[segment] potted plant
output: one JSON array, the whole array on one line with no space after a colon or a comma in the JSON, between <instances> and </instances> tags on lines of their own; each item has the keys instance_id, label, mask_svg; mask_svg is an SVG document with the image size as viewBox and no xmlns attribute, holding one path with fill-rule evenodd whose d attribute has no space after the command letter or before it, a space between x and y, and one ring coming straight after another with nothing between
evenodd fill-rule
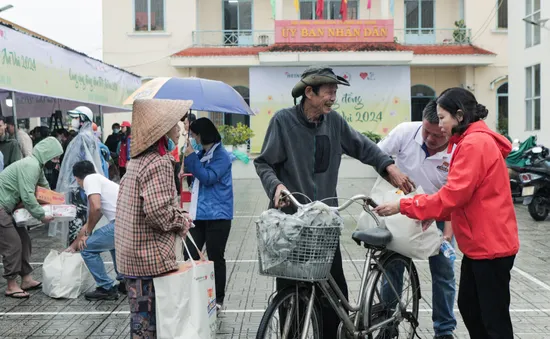
<instances>
[{"instance_id":1,"label":"potted plant","mask_svg":"<svg viewBox=\"0 0 550 339\"><path fill-rule=\"evenodd\" d=\"M226 125L222 125L218 127L218 130L222 138L222 143L225 149L229 152L233 152L233 145L235 144L234 137L234 130L233 126Z\"/></svg>"},{"instance_id":2,"label":"potted plant","mask_svg":"<svg viewBox=\"0 0 550 339\"><path fill-rule=\"evenodd\" d=\"M366 131L368 132L362 132L363 135L367 137L372 141L375 143L378 143L383 138L378 134L377 133L370 131Z\"/></svg>"},{"instance_id":3,"label":"potted plant","mask_svg":"<svg viewBox=\"0 0 550 339\"><path fill-rule=\"evenodd\" d=\"M470 38L468 34L468 30L465 24L464 20L459 20L454 23L456 28L453 32L453 38L455 43L460 44L465 44L470 43Z\"/></svg>"},{"instance_id":4,"label":"potted plant","mask_svg":"<svg viewBox=\"0 0 550 339\"><path fill-rule=\"evenodd\" d=\"M237 126L233 127L233 145L237 147L238 150L242 152L247 153L248 142L254 135L253 131L247 126L241 123L238 123Z\"/></svg>"}]
</instances>

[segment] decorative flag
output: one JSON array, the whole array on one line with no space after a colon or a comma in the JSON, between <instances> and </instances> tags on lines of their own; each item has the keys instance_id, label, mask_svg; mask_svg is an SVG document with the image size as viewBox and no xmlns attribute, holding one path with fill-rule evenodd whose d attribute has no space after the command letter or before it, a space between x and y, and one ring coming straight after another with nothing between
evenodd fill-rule
<instances>
[{"instance_id":1,"label":"decorative flag","mask_svg":"<svg viewBox=\"0 0 550 339\"><path fill-rule=\"evenodd\" d=\"M299 0L294 0L294 6L296 10L297 14L298 13L300 9Z\"/></svg>"},{"instance_id":2,"label":"decorative flag","mask_svg":"<svg viewBox=\"0 0 550 339\"><path fill-rule=\"evenodd\" d=\"M323 19L324 7L324 0L317 0L317 4L316 13L318 19Z\"/></svg>"},{"instance_id":3,"label":"decorative flag","mask_svg":"<svg viewBox=\"0 0 550 339\"><path fill-rule=\"evenodd\" d=\"M271 5L272 9L272 15L273 19L276 19L276 0L270 0Z\"/></svg>"},{"instance_id":4,"label":"decorative flag","mask_svg":"<svg viewBox=\"0 0 550 339\"><path fill-rule=\"evenodd\" d=\"M369 9L370 10L372 6L372 0L368 0L367 5L367 9Z\"/></svg>"},{"instance_id":5,"label":"decorative flag","mask_svg":"<svg viewBox=\"0 0 550 339\"><path fill-rule=\"evenodd\" d=\"M392 18L394 15L394 0L390 0L390 11Z\"/></svg>"},{"instance_id":6,"label":"decorative flag","mask_svg":"<svg viewBox=\"0 0 550 339\"><path fill-rule=\"evenodd\" d=\"M347 0L342 0L341 3L340 13L342 18L342 21L346 21L347 19Z\"/></svg>"}]
</instances>

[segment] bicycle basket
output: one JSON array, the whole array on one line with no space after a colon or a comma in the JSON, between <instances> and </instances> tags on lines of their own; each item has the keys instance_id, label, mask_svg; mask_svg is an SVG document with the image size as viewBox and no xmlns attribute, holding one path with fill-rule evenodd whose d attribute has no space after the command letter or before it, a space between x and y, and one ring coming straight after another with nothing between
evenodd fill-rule
<instances>
[{"instance_id":1,"label":"bicycle basket","mask_svg":"<svg viewBox=\"0 0 550 339\"><path fill-rule=\"evenodd\" d=\"M328 278L336 249L339 243L339 237L341 230L339 226L317 227L319 226L303 226L293 248L283 262L264 270L260 247L264 245L260 236L259 225L257 225L259 268L260 275L303 281L314 281L325 280Z\"/></svg>"}]
</instances>

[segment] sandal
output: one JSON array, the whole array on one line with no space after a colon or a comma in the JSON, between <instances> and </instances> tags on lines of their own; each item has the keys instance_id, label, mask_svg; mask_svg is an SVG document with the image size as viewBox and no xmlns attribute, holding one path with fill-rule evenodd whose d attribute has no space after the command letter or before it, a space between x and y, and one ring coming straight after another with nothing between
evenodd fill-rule
<instances>
[{"instance_id":1,"label":"sandal","mask_svg":"<svg viewBox=\"0 0 550 339\"><path fill-rule=\"evenodd\" d=\"M18 292L6 293L5 292L5 296L10 298L19 299L26 299L30 297L30 296L27 292L23 291L16 291Z\"/></svg>"},{"instance_id":2,"label":"sandal","mask_svg":"<svg viewBox=\"0 0 550 339\"><path fill-rule=\"evenodd\" d=\"M36 285L25 288L22 287L22 290L25 291L30 291L40 289L42 288L42 282L38 282L38 284L36 284Z\"/></svg>"}]
</instances>

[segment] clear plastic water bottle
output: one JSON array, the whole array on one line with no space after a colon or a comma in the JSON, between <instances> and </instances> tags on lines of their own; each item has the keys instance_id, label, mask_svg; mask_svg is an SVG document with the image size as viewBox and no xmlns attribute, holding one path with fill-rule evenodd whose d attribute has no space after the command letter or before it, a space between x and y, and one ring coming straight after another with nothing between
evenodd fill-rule
<instances>
[{"instance_id":1,"label":"clear plastic water bottle","mask_svg":"<svg viewBox=\"0 0 550 339\"><path fill-rule=\"evenodd\" d=\"M456 254L454 249L452 245L449 241L445 240L444 240L441 245L440 249L444 256L453 261L456 260Z\"/></svg>"}]
</instances>

